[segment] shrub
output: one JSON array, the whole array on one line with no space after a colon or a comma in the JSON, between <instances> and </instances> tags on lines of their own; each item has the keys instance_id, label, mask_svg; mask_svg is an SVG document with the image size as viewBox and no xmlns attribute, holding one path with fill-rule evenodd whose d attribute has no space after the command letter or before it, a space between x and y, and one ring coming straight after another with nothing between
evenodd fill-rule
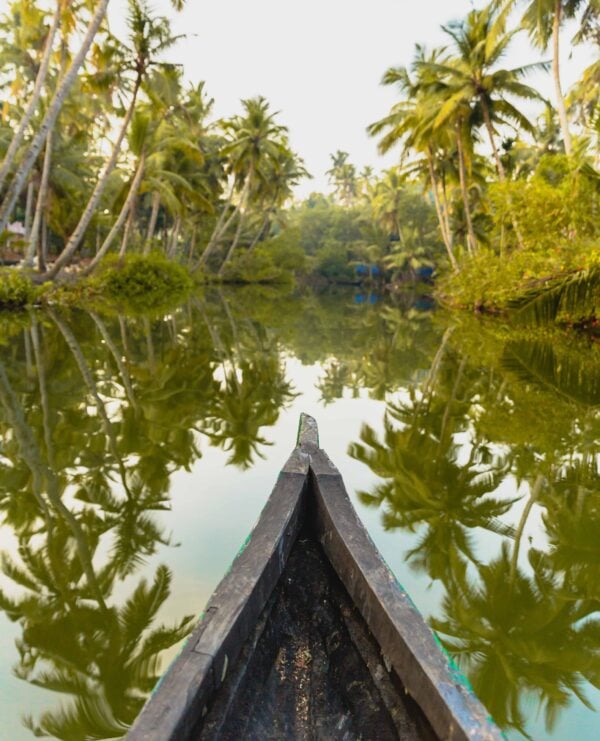
<instances>
[{"instance_id":1,"label":"shrub","mask_svg":"<svg viewBox=\"0 0 600 741\"><path fill-rule=\"evenodd\" d=\"M494 311L507 309L519 296L538 290L543 291L545 287L560 278L581 271L597 268L600 264L600 250L595 242L577 242L545 250L535 249L514 250L509 256L501 256L483 248L474 257L463 261L460 273L447 275L439 281L437 292L440 298L457 307L483 309Z\"/></svg>"},{"instance_id":2,"label":"shrub","mask_svg":"<svg viewBox=\"0 0 600 741\"><path fill-rule=\"evenodd\" d=\"M154 309L171 304L185 297L192 287L192 281L186 269L159 253L152 253L148 255L131 255L121 259L112 257L104 262L97 277L92 280L101 294L127 304L135 310Z\"/></svg>"},{"instance_id":3,"label":"shrub","mask_svg":"<svg viewBox=\"0 0 600 741\"><path fill-rule=\"evenodd\" d=\"M354 282L356 279L349 249L343 245L329 243L318 250L315 260L314 272L334 282Z\"/></svg>"},{"instance_id":4,"label":"shrub","mask_svg":"<svg viewBox=\"0 0 600 741\"><path fill-rule=\"evenodd\" d=\"M517 214L520 231L525 248L539 250L553 249L560 243L567 245L576 239L591 239L600 235L600 198L598 180L585 169L571 169L563 156L553 155L542 158L533 177L528 180L518 180L490 185L490 198L497 233L502 226L510 230L512 214Z\"/></svg>"},{"instance_id":5,"label":"shrub","mask_svg":"<svg viewBox=\"0 0 600 741\"><path fill-rule=\"evenodd\" d=\"M35 300L37 293L36 288L28 277L18 270L12 269L0 270L0 308L7 308L9 309L22 308L30 304Z\"/></svg>"},{"instance_id":6,"label":"shrub","mask_svg":"<svg viewBox=\"0 0 600 741\"><path fill-rule=\"evenodd\" d=\"M229 282L252 283L288 283L293 280L294 276L305 271L306 267L306 257L292 230L285 230L281 235L257 244L253 250L240 251L226 267L223 274L224 280Z\"/></svg>"}]
</instances>

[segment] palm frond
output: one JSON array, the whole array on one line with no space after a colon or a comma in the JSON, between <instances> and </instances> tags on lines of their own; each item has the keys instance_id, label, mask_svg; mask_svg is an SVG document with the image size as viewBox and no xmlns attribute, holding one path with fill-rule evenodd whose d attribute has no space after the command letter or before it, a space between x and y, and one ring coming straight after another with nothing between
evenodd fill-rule
<instances>
[{"instance_id":1,"label":"palm frond","mask_svg":"<svg viewBox=\"0 0 600 741\"><path fill-rule=\"evenodd\" d=\"M559 314L563 312L577 319L593 316L600 305L600 267L594 267L586 270L582 270L568 276L552 281L541 287L537 286L532 288L521 296L510 303L513 321L522 325L543 325L555 321Z\"/></svg>"}]
</instances>

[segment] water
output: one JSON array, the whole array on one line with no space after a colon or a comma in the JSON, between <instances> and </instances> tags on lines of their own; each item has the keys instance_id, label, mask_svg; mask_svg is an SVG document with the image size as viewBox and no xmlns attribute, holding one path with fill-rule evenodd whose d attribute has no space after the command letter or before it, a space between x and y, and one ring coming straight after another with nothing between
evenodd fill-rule
<instances>
[{"instance_id":1,"label":"water","mask_svg":"<svg viewBox=\"0 0 600 741\"><path fill-rule=\"evenodd\" d=\"M553 335L534 337L468 317L446 317L422 297L387 298L353 290L302 294L283 289L242 288L201 294L168 315L123 317L53 311L0 319L0 739L30 739L34 730L63 739L112 738L123 734L246 537L294 443L299 412L306 411L318 419L322 443L343 473L355 505L387 562L463 668L490 711L511 738L594 740L599 737L600 671L600 493L598 466L600 431L600 351L596 344Z\"/></svg>"}]
</instances>

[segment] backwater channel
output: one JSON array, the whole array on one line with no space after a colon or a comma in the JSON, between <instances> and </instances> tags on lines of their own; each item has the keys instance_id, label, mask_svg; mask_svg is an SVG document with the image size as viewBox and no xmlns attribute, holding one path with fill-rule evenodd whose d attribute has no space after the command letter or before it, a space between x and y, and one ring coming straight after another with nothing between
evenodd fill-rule
<instances>
[{"instance_id":1,"label":"backwater channel","mask_svg":"<svg viewBox=\"0 0 600 741\"><path fill-rule=\"evenodd\" d=\"M129 316L53 309L0 318L0 739L17 741L41 734L66 740L122 737L249 533L295 440L299 414L304 410L318 419L321 443L342 472L355 505L385 559L470 680L477 693L510 738L597 740L600 733L600 542L600 347L589 340L553 333L526 332L468 316L449 316L421 295L385 297L352 288L319 293L265 286L203 291L167 314Z\"/></svg>"}]
</instances>

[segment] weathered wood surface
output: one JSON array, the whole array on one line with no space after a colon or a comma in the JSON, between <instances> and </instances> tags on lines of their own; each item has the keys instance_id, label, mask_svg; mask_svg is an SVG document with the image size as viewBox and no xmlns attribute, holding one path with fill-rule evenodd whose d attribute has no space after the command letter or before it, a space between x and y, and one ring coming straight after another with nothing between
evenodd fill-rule
<instances>
[{"instance_id":1,"label":"weathered wood surface","mask_svg":"<svg viewBox=\"0 0 600 741\"><path fill-rule=\"evenodd\" d=\"M336 575L321 548L308 531L302 530L293 548L285 570L268 607L266 618L257 625L255 635L247 644L235 668L217 695L198 737L199 741L263 741L270 738L279 741L309 741L313 739L343 739L347 741L376 738L380 741L421 741L434 738L421 730L428 727L416 705L406 698L403 689L393 686L382 660L379 648Z\"/></svg>"},{"instance_id":2,"label":"weathered wood surface","mask_svg":"<svg viewBox=\"0 0 600 741\"><path fill-rule=\"evenodd\" d=\"M282 470L274 489L248 542L210 600L203 616L178 658L172 664L128 734L130 741L177 741L197 736L205 714L241 652L251 654L257 647L268 620L267 604L273 605L272 595L281 577L301 527L308 527L314 530L329 560L390 666L421 710L438 738L451 740L498 741L502 736L459 672L452 667L422 617L387 567L359 519L347 495L341 475L325 453L318 448L318 430L314 419L302 414L298 435L298 446ZM242 687L245 668L239 664L234 669L237 678L228 684ZM229 689L228 707L236 700ZM242 664L251 660L242 654Z\"/></svg>"},{"instance_id":3,"label":"weathered wood surface","mask_svg":"<svg viewBox=\"0 0 600 741\"><path fill-rule=\"evenodd\" d=\"M323 450L311 453L311 474L318 512L316 519L320 541L330 561L381 648L387 662L392 665L407 690L421 708L439 738L453 740L499 741L503 736L483 706L470 689L463 675L452 667L423 618L386 565L359 518L347 494L341 475Z\"/></svg>"},{"instance_id":4,"label":"weathered wood surface","mask_svg":"<svg viewBox=\"0 0 600 741\"><path fill-rule=\"evenodd\" d=\"M204 714L210 698L223 681L255 625L282 573L302 520L302 512L309 460L303 451L296 449L284 467L255 529L243 549L209 601L202 618L179 655L155 690L128 734L129 741L179 741L189 737Z\"/></svg>"}]
</instances>

